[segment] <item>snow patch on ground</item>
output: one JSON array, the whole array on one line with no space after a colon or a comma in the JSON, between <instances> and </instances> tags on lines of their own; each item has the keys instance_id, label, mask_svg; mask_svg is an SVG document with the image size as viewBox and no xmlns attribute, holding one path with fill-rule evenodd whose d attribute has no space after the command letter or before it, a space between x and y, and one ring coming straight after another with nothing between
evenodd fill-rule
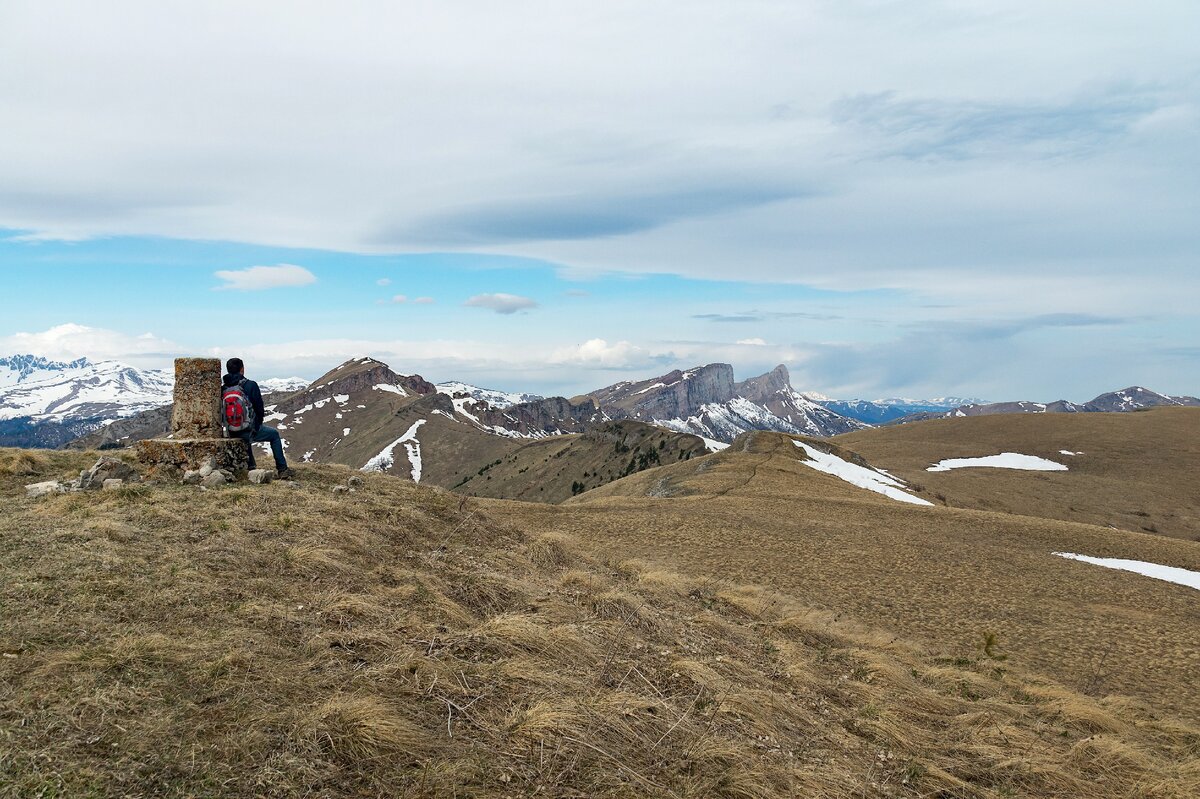
<instances>
[{"instance_id":1,"label":"snow patch on ground","mask_svg":"<svg viewBox=\"0 0 1200 799\"><path fill-rule=\"evenodd\" d=\"M1060 450L1059 453L1063 455L1070 456L1076 456L1083 455L1083 452L1064 450Z\"/></svg>"},{"instance_id":2,"label":"snow patch on ground","mask_svg":"<svg viewBox=\"0 0 1200 799\"><path fill-rule=\"evenodd\" d=\"M1068 471L1067 466L1040 457L1008 452L996 455L971 458L957 458L943 460L925 470L932 472L938 472L961 468L983 467L1039 471Z\"/></svg>"},{"instance_id":3,"label":"snow patch on ground","mask_svg":"<svg viewBox=\"0 0 1200 799\"><path fill-rule=\"evenodd\" d=\"M342 433L343 431L343 438L344 438L350 434L351 430L352 429L348 427L344 427Z\"/></svg>"},{"instance_id":4,"label":"snow patch on ground","mask_svg":"<svg viewBox=\"0 0 1200 799\"><path fill-rule=\"evenodd\" d=\"M396 394L400 396L407 396L407 392L399 386L388 384L376 384L372 386L373 390L383 391Z\"/></svg>"},{"instance_id":5,"label":"snow patch on ground","mask_svg":"<svg viewBox=\"0 0 1200 799\"><path fill-rule=\"evenodd\" d=\"M1112 569L1127 571L1200 590L1200 572L1177 567L1173 567L1137 560L1096 557L1064 552L1053 552L1056 556L1084 562Z\"/></svg>"},{"instance_id":6,"label":"snow patch on ground","mask_svg":"<svg viewBox=\"0 0 1200 799\"><path fill-rule=\"evenodd\" d=\"M713 453L718 452L731 446L727 443L722 442L709 438L701 437L709 451Z\"/></svg>"},{"instance_id":7,"label":"snow patch on ground","mask_svg":"<svg viewBox=\"0 0 1200 799\"><path fill-rule=\"evenodd\" d=\"M903 491L904 483L897 479L868 468L848 462L832 454L824 452L800 441L792 441L796 446L805 451L811 460L801 461L806 465L817 470L834 476L859 487L881 494L895 500L912 504L932 506L933 503Z\"/></svg>"},{"instance_id":8,"label":"snow patch on ground","mask_svg":"<svg viewBox=\"0 0 1200 799\"><path fill-rule=\"evenodd\" d=\"M365 464L360 471L369 472L374 471L381 472L392 467L394 463L394 457L393 452L396 446L403 445L406 451L410 466L413 481L419 484L422 472L422 463L420 443L416 436L421 425L425 424L426 419L419 419L403 434Z\"/></svg>"}]
</instances>

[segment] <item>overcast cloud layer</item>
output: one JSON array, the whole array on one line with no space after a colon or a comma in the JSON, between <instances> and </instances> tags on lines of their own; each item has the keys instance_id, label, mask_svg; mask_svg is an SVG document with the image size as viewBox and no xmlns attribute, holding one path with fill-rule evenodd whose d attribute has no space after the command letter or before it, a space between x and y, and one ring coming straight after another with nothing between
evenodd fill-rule
<instances>
[{"instance_id":1,"label":"overcast cloud layer","mask_svg":"<svg viewBox=\"0 0 1200 799\"><path fill-rule=\"evenodd\" d=\"M919 344L934 370L969 370L1016 333L989 326L996 320L1043 320L1034 330L1110 330L1122 320L1163 319L1186 337L1200 332L1195 307L1200 294L1200 49L1200 4L1187 0L1143 4L926 0L505 2L76 2L7 0L0 12L0 223L32 240L122 235L214 240L364 253L467 251L545 259L573 278L603 272L668 273L706 279L805 284L828 289L895 289L910 310L890 345L898 356ZM871 336L801 341L810 363L844 368L842 385L888 386L874 370L889 362ZM229 291L305 286L304 264L229 263L221 277ZM470 296L466 304L505 315L537 309L536 301L510 290ZM1200 380L1193 339L1175 342L1186 381ZM1068 356L1043 334L1046 360L1029 368L1054 375ZM1106 356L1089 352L1090 368L1123 372L1116 335ZM626 346L654 355L674 337L663 330ZM714 323L755 315L733 307L709 314ZM981 329L992 333L931 347L930 341ZM595 337L581 329L562 345L587 347Z\"/></svg>"}]
</instances>

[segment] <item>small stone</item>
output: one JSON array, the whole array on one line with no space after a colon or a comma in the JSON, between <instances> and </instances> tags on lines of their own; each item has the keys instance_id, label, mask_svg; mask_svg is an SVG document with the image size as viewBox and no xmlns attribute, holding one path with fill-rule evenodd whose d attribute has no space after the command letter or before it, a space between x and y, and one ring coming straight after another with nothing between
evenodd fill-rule
<instances>
[{"instance_id":1,"label":"small stone","mask_svg":"<svg viewBox=\"0 0 1200 799\"><path fill-rule=\"evenodd\" d=\"M234 473L228 470L223 469L215 471L224 477L226 482L232 482L235 478Z\"/></svg>"},{"instance_id":2,"label":"small stone","mask_svg":"<svg viewBox=\"0 0 1200 799\"><path fill-rule=\"evenodd\" d=\"M182 483L188 485L197 485L201 483L204 477L199 470L186 470L182 479Z\"/></svg>"},{"instance_id":3,"label":"small stone","mask_svg":"<svg viewBox=\"0 0 1200 799\"><path fill-rule=\"evenodd\" d=\"M249 470L248 477L249 482L253 484L266 484L272 482L276 476L274 470L260 469Z\"/></svg>"},{"instance_id":4,"label":"small stone","mask_svg":"<svg viewBox=\"0 0 1200 799\"><path fill-rule=\"evenodd\" d=\"M201 480L201 485L206 488L212 488L224 486L230 481L222 471L214 471Z\"/></svg>"},{"instance_id":5,"label":"small stone","mask_svg":"<svg viewBox=\"0 0 1200 799\"><path fill-rule=\"evenodd\" d=\"M350 488L345 485L337 485L332 488L332 492L335 494L346 494L350 492Z\"/></svg>"},{"instance_id":6,"label":"small stone","mask_svg":"<svg viewBox=\"0 0 1200 799\"><path fill-rule=\"evenodd\" d=\"M287 482L288 486L293 489L299 489L302 485L297 481L292 480Z\"/></svg>"},{"instance_id":7,"label":"small stone","mask_svg":"<svg viewBox=\"0 0 1200 799\"><path fill-rule=\"evenodd\" d=\"M64 493L66 489L64 485L58 481L52 480L26 485L26 496L32 498L57 493Z\"/></svg>"},{"instance_id":8,"label":"small stone","mask_svg":"<svg viewBox=\"0 0 1200 799\"><path fill-rule=\"evenodd\" d=\"M104 480L102 484L102 490L116 490L122 488L125 484L125 480L118 478L110 478Z\"/></svg>"},{"instance_id":9,"label":"small stone","mask_svg":"<svg viewBox=\"0 0 1200 799\"><path fill-rule=\"evenodd\" d=\"M353 476L348 479L347 484L350 487L356 488L364 486L364 479L358 476Z\"/></svg>"},{"instance_id":10,"label":"small stone","mask_svg":"<svg viewBox=\"0 0 1200 799\"><path fill-rule=\"evenodd\" d=\"M202 477L206 477L214 471L215 471L215 468L211 461L202 464L197 471Z\"/></svg>"}]
</instances>

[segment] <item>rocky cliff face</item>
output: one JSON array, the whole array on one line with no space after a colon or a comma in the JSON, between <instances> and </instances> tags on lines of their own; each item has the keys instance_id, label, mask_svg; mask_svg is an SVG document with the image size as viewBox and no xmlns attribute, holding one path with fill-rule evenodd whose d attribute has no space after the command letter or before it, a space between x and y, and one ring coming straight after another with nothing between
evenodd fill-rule
<instances>
[{"instance_id":1,"label":"rocky cliff face","mask_svg":"<svg viewBox=\"0 0 1200 799\"><path fill-rule=\"evenodd\" d=\"M529 402L515 404L502 409L494 409L484 402L466 403L462 408L477 418L481 424L498 432L502 429L524 437L581 432L607 419L596 402L590 399L574 402L562 397L551 397Z\"/></svg>"},{"instance_id":2,"label":"rocky cliff face","mask_svg":"<svg viewBox=\"0 0 1200 799\"><path fill-rule=\"evenodd\" d=\"M735 384L732 365L716 363L683 371L677 370L657 378L616 384L592 393L604 411L613 418L630 418L725 442L748 430L773 430L796 434L828 436L869 426L812 403L792 388L788 371L783 364L763 375Z\"/></svg>"},{"instance_id":3,"label":"rocky cliff face","mask_svg":"<svg viewBox=\"0 0 1200 799\"><path fill-rule=\"evenodd\" d=\"M729 402L735 395L734 373L731 364L714 363L684 371L676 370L662 376L643 381L619 383L589 394L612 418L630 418L646 421L658 419L687 418L699 412L706 405Z\"/></svg>"}]
</instances>

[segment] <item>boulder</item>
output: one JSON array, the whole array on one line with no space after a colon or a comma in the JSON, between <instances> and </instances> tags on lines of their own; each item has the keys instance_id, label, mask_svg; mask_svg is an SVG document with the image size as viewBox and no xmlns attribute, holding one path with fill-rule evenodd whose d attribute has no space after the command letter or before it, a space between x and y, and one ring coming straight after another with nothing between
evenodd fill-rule
<instances>
[{"instance_id":1,"label":"boulder","mask_svg":"<svg viewBox=\"0 0 1200 799\"><path fill-rule=\"evenodd\" d=\"M350 492L350 488L345 485L337 485L332 488L332 492L335 494L346 494Z\"/></svg>"},{"instance_id":2,"label":"boulder","mask_svg":"<svg viewBox=\"0 0 1200 799\"><path fill-rule=\"evenodd\" d=\"M137 473L132 467L120 460L109 457L101 457L92 467L80 475L80 488L87 490L100 490L108 479L131 480L137 479Z\"/></svg>"},{"instance_id":3,"label":"boulder","mask_svg":"<svg viewBox=\"0 0 1200 799\"><path fill-rule=\"evenodd\" d=\"M266 484L272 482L276 476L274 470L260 469L249 470L248 477L249 482L253 484Z\"/></svg>"},{"instance_id":4,"label":"boulder","mask_svg":"<svg viewBox=\"0 0 1200 799\"><path fill-rule=\"evenodd\" d=\"M183 475L182 482L187 485L199 485L205 476L198 470L186 470Z\"/></svg>"},{"instance_id":5,"label":"boulder","mask_svg":"<svg viewBox=\"0 0 1200 799\"><path fill-rule=\"evenodd\" d=\"M102 486L102 490L116 490L121 488L125 485L125 481L123 479L115 478L110 478L103 481Z\"/></svg>"},{"instance_id":6,"label":"boulder","mask_svg":"<svg viewBox=\"0 0 1200 799\"><path fill-rule=\"evenodd\" d=\"M363 486L365 482L363 478L359 476L353 476L348 479L347 484L350 487L358 488Z\"/></svg>"},{"instance_id":7,"label":"boulder","mask_svg":"<svg viewBox=\"0 0 1200 799\"><path fill-rule=\"evenodd\" d=\"M201 480L201 486L207 488L214 488L223 486L230 482L225 473L221 471L214 471Z\"/></svg>"},{"instance_id":8,"label":"boulder","mask_svg":"<svg viewBox=\"0 0 1200 799\"><path fill-rule=\"evenodd\" d=\"M65 485L58 481L52 480L26 485L26 496L31 498L56 493L65 493L66 489Z\"/></svg>"}]
</instances>

